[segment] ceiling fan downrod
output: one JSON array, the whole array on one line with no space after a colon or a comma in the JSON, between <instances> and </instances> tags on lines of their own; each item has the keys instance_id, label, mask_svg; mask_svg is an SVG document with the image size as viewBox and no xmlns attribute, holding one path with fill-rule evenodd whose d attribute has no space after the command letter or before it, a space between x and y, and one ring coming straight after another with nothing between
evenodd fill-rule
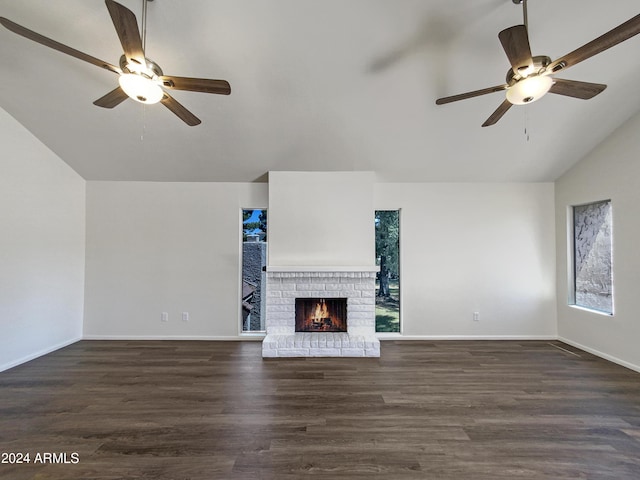
<instances>
[{"instance_id":1,"label":"ceiling fan downrod","mask_svg":"<svg viewBox=\"0 0 640 480\"><path fill-rule=\"evenodd\" d=\"M512 0L513 3L518 5L522 4L523 6L523 10L524 24L528 31L528 19L527 4L527 0Z\"/></svg>"},{"instance_id":2,"label":"ceiling fan downrod","mask_svg":"<svg viewBox=\"0 0 640 480\"><path fill-rule=\"evenodd\" d=\"M152 1L150 0L142 0L142 11L141 26L142 36L141 34L142 45L143 51L146 51L146 33L147 27L146 29L147 21L147 1Z\"/></svg>"}]
</instances>

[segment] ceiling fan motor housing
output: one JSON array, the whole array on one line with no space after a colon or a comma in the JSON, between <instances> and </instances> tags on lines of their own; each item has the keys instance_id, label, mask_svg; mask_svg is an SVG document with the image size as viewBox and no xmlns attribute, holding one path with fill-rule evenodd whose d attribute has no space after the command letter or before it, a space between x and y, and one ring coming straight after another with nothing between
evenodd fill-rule
<instances>
[{"instance_id":1,"label":"ceiling fan motor housing","mask_svg":"<svg viewBox=\"0 0 640 480\"><path fill-rule=\"evenodd\" d=\"M147 58L145 58L146 65L139 65L139 66L129 62L128 61L125 55L121 55L119 62L119 65L123 72L128 73L132 73L144 75L146 77L152 79L155 77L163 76L163 72L161 68L158 64Z\"/></svg>"},{"instance_id":2,"label":"ceiling fan motor housing","mask_svg":"<svg viewBox=\"0 0 640 480\"><path fill-rule=\"evenodd\" d=\"M523 70L514 72L513 68L509 69L506 75L506 82L510 87L519 81L533 74L538 75L545 72L547 66L551 64L551 58L547 56L532 56L533 64L531 70ZM523 75L523 72L527 72L527 75Z\"/></svg>"}]
</instances>

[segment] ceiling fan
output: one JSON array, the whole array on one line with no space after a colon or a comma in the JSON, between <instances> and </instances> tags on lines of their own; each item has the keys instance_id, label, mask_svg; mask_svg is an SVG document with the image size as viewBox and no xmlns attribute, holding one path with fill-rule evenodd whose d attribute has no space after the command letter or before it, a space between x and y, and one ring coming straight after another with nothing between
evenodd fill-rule
<instances>
[{"instance_id":1,"label":"ceiling fan","mask_svg":"<svg viewBox=\"0 0 640 480\"><path fill-rule=\"evenodd\" d=\"M447 97L437 99L436 104L440 105L487 94L506 90L506 98L503 102L482 125L484 127L496 124L513 105L523 105L537 100L549 92L581 99L590 99L603 91L607 85L555 78L553 75L618 44L640 33L640 14L579 48L553 61L547 56L532 56L529 42L526 0L511 0L516 4L523 4L524 16L524 24L510 27L500 32L498 36L511 66L507 73L505 84Z\"/></svg>"},{"instance_id":2,"label":"ceiling fan","mask_svg":"<svg viewBox=\"0 0 640 480\"><path fill-rule=\"evenodd\" d=\"M146 32L146 2L151 0L143 0L143 35L141 37L135 13L113 0L104 0L121 43L124 53L116 66L46 37L0 16L0 23L13 32L41 44L110 71L119 75L119 86L115 89L93 102L95 105L106 108L113 108L129 98L145 104L162 103L189 126L195 126L202 122L163 89L179 90L228 95L231 91L229 83L224 80L182 77L164 75L159 65L147 58L144 49L144 40Z\"/></svg>"}]
</instances>

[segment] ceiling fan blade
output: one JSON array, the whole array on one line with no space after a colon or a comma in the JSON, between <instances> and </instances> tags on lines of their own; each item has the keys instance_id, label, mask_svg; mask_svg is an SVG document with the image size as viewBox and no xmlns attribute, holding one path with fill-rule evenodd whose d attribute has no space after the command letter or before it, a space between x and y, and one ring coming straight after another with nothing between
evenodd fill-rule
<instances>
[{"instance_id":1,"label":"ceiling fan blade","mask_svg":"<svg viewBox=\"0 0 640 480\"><path fill-rule=\"evenodd\" d=\"M104 0L108 9L116 31L120 40L125 56L129 62L134 62L145 66L145 57L140 34L136 17L132 11L120 4L112 0Z\"/></svg>"},{"instance_id":2,"label":"ceiling fan blade","mask_svg":"<svg viewBox=\"0 0 640 480\"><path fill-rule=\"evenodd\" d=\"M606 89L606 84L600 84L570 80L554 78L554 83L548 92L552 93L582 99L590 99L597 95Z\"/></svg>"},{"instance_id":3,"label":"ceiling fan blade","mask_svg":"<svg viewBox=\"0 0 640 480\"><path fill-rule=\"evenodd\" d=\"M487 88L447 97L440 98L436 100L436 105L441 105L457 101L471 98L483 95L497 92L505 90L508 88L508 84L503 84L505 85L501 85Z\"/></svg>"},{"instance_id":4,"label":"ceiling fan blade","mask_svg":"<svg viewBox=\"0 0 640 480\"><path fill-rule=\"evenodd\" d=\"M224 80L218 80L195 78L169 76L165 75L158 78L162 81L164 87L171 89L218 94L229 95L231 92L231 88L228 82Z\"/></svg>"},{"instance_id":5,"label":"ceiling fan blade","mask_svg":"<svg viewBox=\"0 0 640 480\"><path fill-rule=\"evenodd\" d=\"M501 31L499 34L499 39L515 73L521 72L531 66L533 62L528 35L527 29L525 25L517 25Z\"/></svg>"},{"instance_id":6,"label":"ceiling fan blade","mask_svg":"<svg viewBox=\"0 0 640 480\"><path fill-rule=\"evenodd\" d=\"M171 96L165 92L161 102L164 105L187 124L187 125L191 126L195 126L201 123L201 120L199 119Z\"/></svg>"},{"instance_id":7,"label":"ceiling fan blade","mask_svg":"<svg viewBox=\"0 0 640 480\"><path fill-rule=\"evenodd\" d=\"M640 14L639 14L615 28L577 49L552 62L547 68L548 71L555 72L570 67L618 44L640 33Z\"/></svg>"},{"instance_id":8,"label":"ceiling fan blade","mask_svg":"<svg viewBox=\"0 0 640 480\"><path fill-rule=\"evenodd\" d=\"M512 104L507 100L505 100L493 113L482 125L482 127L485 127L493 125L498 122L507 111L511 108Z\"/></svg>"},{"instance_id":9,"label":"ceiling fan blade","mask_svg":"<svg viewBox=\"0 0 640 480\"><path fill-rule=\"evenodd\" d=\"M0 17L0 23L5 27L11 31L26 38L84 61L118 74L122 73L119 68L104 61L58 42L26 28L3 17Z\"/></svg>"},{"instance_id":10,"label":"ceiling fan blade","mask_svg":"<svg viewBox=\"0 0 640 480\"><path fill-rule=\"evenodd\" d=\"M98 99L93 102L94 105L105 108L113 108L121 103L129 97L119 86L117 88Z\"/></svg>"}]
</instances>

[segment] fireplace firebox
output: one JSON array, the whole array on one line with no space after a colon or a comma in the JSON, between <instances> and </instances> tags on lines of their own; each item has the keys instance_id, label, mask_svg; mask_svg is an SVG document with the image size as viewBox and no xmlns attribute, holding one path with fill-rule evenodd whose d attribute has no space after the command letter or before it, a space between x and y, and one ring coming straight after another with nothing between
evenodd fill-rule
<instances>
[{"instance_id":1,"label":"fireplace firebox","mask_svg":"<svg viewBox=\"0 0 640 480\"><path fill-rule=\"evenodd\" d=\"M295 332L347 332L347 298L295 298Z\"/></svg>"}]
</instances>

